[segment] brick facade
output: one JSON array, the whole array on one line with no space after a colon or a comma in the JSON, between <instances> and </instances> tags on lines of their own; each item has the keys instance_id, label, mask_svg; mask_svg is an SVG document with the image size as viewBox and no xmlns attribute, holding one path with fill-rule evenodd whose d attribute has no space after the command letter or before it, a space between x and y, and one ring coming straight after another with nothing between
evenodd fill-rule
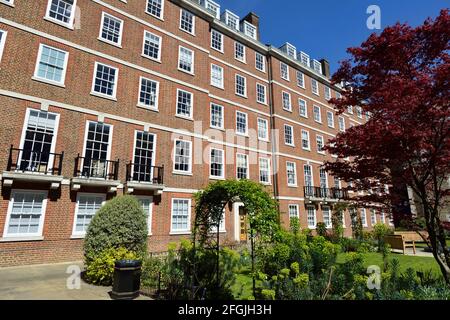
<instances>
[{"instance_id":1,"label":"brick facade","mask_svg":"<svg viewBox=\"0 0 450 320\"><path fill-rule=\"evenodd\" d=\"M160 192L135 189L132 194L153 197L151 231L148 240L150 251L165 251L168 243L190 235L171 235L172 198L191 198L193 193L211 182L208 163L210 146L224 149L226 179L236 178L236 152L250 155L249 178L259 182L259 163L251 159L270 158L270 183L267 188L279 202L281 219L285 226L289 224L288 204L298 204L301 227L307 227L303 164L312 164L314 186L320 186L319 167L323 161L332 158L317 152L316 134L322 135L325 141L338 133L338 117L334 114L334 129L327 126L327 111L333 111L324 96L324 85L332 86L327 78L276 49L229 28L194 1L182 0L164 0L163 20L145 12L146 0L123 1L115 0L77 0L74 28L68 28L47 19L48 0L35 1L13 0L11 6L0 2L0 30L7 34L0 63L0 168L2 175L0 206L0 266L43 263L79 260L82 256L82 237L73 236L76 206L78 193L103 194L107 199L129 192L127 185L126 164L132 161L135 145L135 131L146 131L156 136L154 162L156 166L164 166L164 187ZM19 147L23 141L24 123L29 109L59 114L58 128L54 138L54 153L64 153L61 176L58 188L50 188L48 181L36 179L39 174L27 172L29 178L19 178L7 170L10 159L10 146ZM108 185L83 184L78 188L74 187L75 158L84 151L87 120L111 125L113 129L110 139L109 160L120 159L116 189L108 190ZM6 230L8 210L13 190L44 190L48 192L41 235L35 238L11 237ZM64 86L54 85L34 79L39 49L41 44L68 52L68 60ZM118 68L115 99L108 99L91 94L95 62ZM192 173L180 175L174 172L174 139L192 140ZM120 47L99 40L102 12L124 21ZM158 111L137 106L140 87L140 76L159 82ZM142 56L144 30L161 37L161 61L155 61ZM176 116L177 89L193 93L192 120ZM226 209L223 240L234 242L239 233L235 211ZM194 74L188 74L178 69L179 45L194 51ZM223 106L224 130L210 129L210 103ZM184 8L195 14L195 36L180 29L180 8ZM249 137L235 134L237 110L247 114ZM211 63L223 68L224 89L211 86ZM297 187L287 187L286 161L296 162ZM268 141L256 140L258 118L268 120ZM247 97L235 95L235 74L246 77ZM223 53L211 48L211 29L223 33ZM284 145L283 124L293 125L295 147ZM235 40L245 45L245 62L237 61L234 56ZM301 129L309 130L311 151L301 149ZM256 84L266 86L266 104L257 102ZM365 121L354 114L344 114L345 127ZM265 57L265 72L255 69L256 51ZM283 110L282 91L291 95L292 112ZM298 98L307 101L308 118L299 116ZM322 124L313 120L313 105L321 106ZM281 78L280 62L289 65L289 82ZM319 81L320 97L311 93L311 77ZM304 72L305 88L297 86L297 70ZM316 202L317 222L323 221L321 203ZM350 217L347 211L345 235L351 236ZM333 178L328 176L328 186L333 187ZM203 153L207 154L200 161L195 158ZM367 227L371 228L369 211Z\"/></svg>"}]
</instances>

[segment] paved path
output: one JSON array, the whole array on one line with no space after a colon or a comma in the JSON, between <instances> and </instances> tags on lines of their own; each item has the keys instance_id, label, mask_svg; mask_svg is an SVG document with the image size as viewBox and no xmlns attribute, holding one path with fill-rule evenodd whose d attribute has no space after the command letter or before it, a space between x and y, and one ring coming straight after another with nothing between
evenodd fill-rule
<instances>
[{"instance_id":1,"label":"paved path","mask_svg":"<svg viewBox=\"0 0 450 320\"><path fill-rule=\"evenodd\" d=\"M16 267L0 268L0 300L110 300L109 292L111 291L111 287L94 286L81 281L80 289L68 289L67 284L67 278L75 273L66 273L68 267L75 266L82 267L82 262L74 262L72 263L67 263L44 265L24 266ZM150 298L141 295L138 300L150 300Z\"/></svg>"}]
</instances>

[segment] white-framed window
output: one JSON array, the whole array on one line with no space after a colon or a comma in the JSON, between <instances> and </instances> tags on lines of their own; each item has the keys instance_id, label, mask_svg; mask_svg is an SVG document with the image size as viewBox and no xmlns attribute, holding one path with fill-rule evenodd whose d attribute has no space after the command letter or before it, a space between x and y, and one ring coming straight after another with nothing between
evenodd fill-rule
<instances>
[{"instance_id":1,"label":"white-framed window","mask_svg":"<svg viewBox=\"0 0 450 320\"><path fill-rule=\"evenodd\" d=\"M302 149L306 150L310 150L310 146L309 133L307 130L302 129L301 133L302 145Z\"/></svg>"},{"instance_id":2,"label":"white-framed window","mask_svg":"<svg viewBox=\"0 0 450 320\"><path fill-rule=\"evenodd\" d=\"M171 234L182 233L188 233L190 230L191 220L190 222L191 216L191 199L181 198L172 198L171 209Z\"/></svg>"},{"instance_id":3,"label":"white-framed window","mask_svg":"<svg viewBox=\"0 0 450 320\"><path fill-rule=\"evenodd\" d=\"M3 3L12 7L14 7L14 0L0 0L0 3Z\"/></svg>"},{"instance_id":4,"label":"white-framed window","mask_svg":"<svg viewBox=\"0 0 450 320\"><path fill-rule=\"evenodd\" d=\"M116 98L117 84L119 69L102 63L95 62L93 82L92 89L92 94L114 99Z\"/></svg>"},{"instance_id":5,"label":"white-framed window","mask_svg":"<svg viewBox=\"0 0 450 320\"><path fill-rule=\"evenodd\" d=\"M295 204L289 204L288 207L289 218L291 219L294 218L299 218L299 206Z\"/></svg>"},{"instance_id":6,"label":"white-framed window","mask_svg":"<svg viewBox=\"0 0 450 320\"><path fill-rule=\"evenodd\" d=\"M139 106L155 110L158 110L159 82L149 79L140 76L139 97L138 106Z\"/></svg>"},{"instance_id":7,"label":"white-framed window","mask_svg":"<svg viewBox=\"0 0 450 320\"><path fill-rule=\"evenodd\" d=\"M135 130L135 137L133 158L133 164L131 167L132 180L140 182L154 182L154 168L153 168L155 161L155 155L156 135L145 131Z\"/></svg>"},{"instance_id":8,"label":"white-framed window","mask_svg":"<svg viewBox=\"0 0 450 320\"><path fill-rule=\"evenodd\" d=\"M283 91L282 93L282 97L283 109L287 111L292 111L291 97L290 93Z\"/></svg>"},{"instance_id":9,"label":"white-framed window","mask_svg":"<svg viewBox=\"0 0 450 320\"><path fill-rule=\"evenodd\" d=\"M148 231L148 235L152 235L152 222L153 202L153 197L149 196L136 196L136 197L142 208L146 216Z\"/></svg>"},{"instance_id":10,"label":"white-framed window","mask_svg":"<svg viewBox=\"0 0 450 320\"><path fill-rule=\"evenodd\" d=\"M304 172L304 180L305 186L309 187L313 186L312 165L306 164L303 166Z\"/></svg>"},{"instance_id":11,"label":"white-framed window","mask_svg":"<svg viewBox=\"0 0 450 320\"><path fill-rule=\"evenodd\" d=\"M246 82L246 78L238 74L236 74L235 79L235 94L243 97L247 97Z\"/></svg>"},{"instance_id":12,"label":"white-framed window","mask_svg":"<svg viewBox=\"0 0 450 320\"><path fill-rule=\"evenodd\" d=\"M102 16L101 25L99 36L99 40L118 46L121 46L123 30L123 20L122 20L104 12L102 12Z\"/></svg>"},{"instance_id":13,"label":"white-framed window","mask_svg":"<svg viewBox=\"0 0 450 320\"><path fill-rule=\"evenodd\" d=\"M6 41L7 31L1 30L0 31L0 63L2 58L2 57Z\"/></svg>"},{"instance_id":14,"label":"white-framed window","mask_svg":"<svg viewBox=\"0 0 450 320\"><path fill-rule=\"evenodd\" d=\"M302 87L300 88L305 88L305 77L303 72L299 71L297 71L297 86Z\"/></svg>"},{"instance_id":15,"label":"white-framed window","mask_svg":"<svg viewBox=\"0 0 450 320\"><path fill-rule=\"evenodd\" d=\"M371 225L373 226L377 223L376 214L375 210L373 209L370 210L371 214Z\"/></svg>"},{"instance_id":16,"label":"white-framed window","mask_svg":"<svg viewBox=\"0 0 450 320\"><path fill-rule=\"evenodd\" d=\"M223 53L223 34L213 29L211 31L211 48L212 48L222 53Z\"/></svg>"},{"instance_id":17,"label":"white-framed window","mask_svg":"<svg viewBox=\"0 0 450 320\"><path fill-rule=\"evenodd\" d=\"M337 189L341 189L341 180L339 178L335 177L334 178L334 188Z\"/></svg>"},{"instance_id":18,"label":"white-framed window","mask_svg":"<svg viewBox=\"0 0 450 320\"><path fill-rule=\"evenodd\" d=\"M237 179L249 179L249 172L248 155L244 154L237 153L236 156L236 175Z\"/></svg>"},{"instance_id":19,"label":"white-framed window","mask_svg":"<svg viewBox=\"0 0 450 320\"><path fill-rule=\"evenodd\" d=\"M334 126L334 115L332 111L327 111L327 123L328 127L333 128L334 128L335 124Z\"/></svg>"},{"instance_id":20,"label":"white-framed window","mask_svg":"<svg viewBox=\"0 0 450 320\"><path fill-rule=\"evenodd\" d=\"M181 46L179 48L178 69L181 71L192 74L194 73L194 51Z\"/></svg>"},{"instance_id":21,"label":"white-framed window","mask_svg":"<svg viewBox=\"0 0 450 320\"><path fill-rule=\"evenodd\" d=\"M164 5L164 0L147 0L146 10L146 14L147 13L151 15L160 19L163 19Z\"/></svg>"},{"instance_id":22,"label":"white-framed window","mask_svg":"<svg viewBox=\"0 0 450 320\"><path fill-rule=\"evenodd\" d=\"M356 106L356 113L358 118L362 119L363 117L362 108L360 106Z\"/></svg>"},{"instance_id":23,"label":"white-framed window","mask_svg":"<svg viewBox=\"0 0 450 320\"><path fill-rule=\"evenodd\" d=\"M319 90L319 84L317 80L313 79L311 79L311 83L312 93L319 96L320 95Z\"/></svg>"},{"instance_id":24,"label":"white-framed window","mask_svg":"<svg viewBox=\"0 0 450 320\"><path fill-rule=\"evenodd\" d=\"M211 128L219 129L223 129L224 127L224 120L223 122L224 116L224 110L223 106L213 103L211 103L210 112L210 124Z\"/></svg>"},{"instance_id":25,"label":"white-framed window","mask_svg":"<svg viewBox=\"0 0 450 320\"><path fill-rule=\"evenodd\" d=\"M322 74L322 66L320 62L314 59L313 58L312 65L313 69L320 74Z\"/></svg>"},{"instance_id":26,"label":"white-framed window","mask_svg":"<svg viewBox=\"0 0 450 320\"><path fill-rule=\"evenodd\" d=\"M3 236L5 238L42 236L43 227L47 201L47 191L23 190L12 190L8 207Z\"/></svg>"},{"instance_id":27,"label":"white-framed window","mask_svg":"<svg viewBox=\"0 0 450 320\"><path fill-rule=\"evenodd\" d=\"M296 187L297 185L296 165L294 162L293 162L287 161L286 164L287 181L287 185L291 187Z\"/></svg>"},{"instance_id":28,"label":"white-framed window","mask_svg":"<svg viewBox=\"0 0 450 320\"><path fill-rule=\"evenodd\" d=\"M365 208L361 208L361 215L362 225L363 227L367 227L368 225L366 210Z\"/></svg>"},{"instance_id":29,"label":"white-framed window","mask_svg":"<svg viewBox=\"0 0 450 320\"><path fill-rule=\"evenodd\" d=\"M34 76L34 80L35 79L53 84L60 85L64 85L67 68L69 53L43 44L40 44L36 65ZM1 56L1 37L0 39L0 58Z\"/></svg>"},{"instance_id":30,"label":"white-framed window","mask_svg":"<svg viewBox=\"0 0 450 320\"><path fill-rule=\"evenodd\" d=\"M299 59L302 64L308 67L310 66L310 56L307 54L301 51L300 50L300 55Z\"/></svg>"},{"instance_id":31,"label":"white-framed window","mask_svg":"<svg viewBox=\"0 0 450 320\"><path fill-rule=\"evenodd\" d=\"M284 127L284 136L285 144L290 146L294 146L294 136L293 127L290 125L285 124Z\"/></svg>"},{"instance_id":32,"label":"white-framed window","mask_svg":"<svg viewBox=\"0 0 450 320\"><path fill-rule=\"evenodd\" d=\"M345 130L345 120L341 115L340 117L339 115L338 120L339 131L344 132Z\"/></svg>"},{"instance_id":33,"label":"white-framed window","mask_svg":"<svg viewBox=\"0 0 450 320\"><path fill-rule=\"evenodd\" d=\"M325 85L324 88L324 95L326 100L330 100L331 98L331 88Z\"/></svg>"},{"instance_id":34,"label":"white-framed window","mask_svg":"<svg viewBox=\"0 0 450 320\"><path fill-rule=\"evenodd\" d=\"M258 118L257 120L258 138L258 139L266 141L268 141L268 120L266 119Z\"/></svg>"},{"instance_id":35,"label":"white-framed window","mask_svg":"<svg viewBox=\"0 0 450 320\"><path fill-rule=\"evenodd\" d=\"M351 106L347 106L347 111L349 114L353 114L353 106L349 105Z\"/></svg>"},{"instance_id":36,"label":"white-framed window","mask_svg":"<svg viewBox=\"0 0 450 320\"><path fill-rule=\"evenodd\" d=\"M193 115L193 100L194 98L192 93L184 90L178 89L177 90L177 100L176 115L179 116L190 119L192 119Z\"/></svg>"},{"instance_id":37,"label":"white-framed window","mask_svg":"<svg viewBox=\"0 0 450 320\"><path fill-rule=\"evenodd\" d=\"M75 236L84 236L91 221L93 217L96 213L102 206L105 202L106 198L106 194L86 193L77 193L77 199L75 211L75 217L72 234Z\"/></svg>"},{"instance_id":38,"label":"white-framed window","mask_svg":"<svg viewBox=\"0 0 450 320\"><path fill-rule=\"evenodd\" d=\"M211 0L204 0L204 3L206 10L213 14L216 19L219 19L220 17L220 5L215 2Z\"/></svg>"},{"instance_id":39,"label":"white-framed window","mask_svg":"<svg viewBox=\"0 0 450 320\"><path fill-rule=\"evenodd\" d=\"M143 46L143 50L142 55L147 58L157 61L161 61L161 50L162 38L159 36L148 31L144 31Z\"/></svg>"},{"instance_id":40,"label":"white-framed window","mask_svg":"<svg viewBox=\"0 0 450 320\"><path fill-rule=\"evenodd\" d=\"M244 45L238 42L235 42L235 59L244 63L246 62L246 49Z\"/></svg>"},{"instance_id":41,"label":"white-framed window","mask_svg":"<svg viewBox=\"0 0 450 320\"><path fill-rule=\"evenodd\" d=\"M45 19L47 19L69 28L73 29L74 20L75 16L76 0L49 0L48 2Z\"/></svg>"},{"instance_id":42,"label":"white-framed window","mask_svg":"<svg viewBox=\"0 0 450 320\"><path fill-rule=\"evenodd\" d=\"M211 85L222 89L224 88L224 72L223 68L217 65L213 64L211 64Z\"/></svg>"},{"instance_id":43,"label":"white-framed window","mask_svg":"<svg viewBox=\"0 0 450 320\"><path fill-rule=\"evenodd\" d=\"M324 144L324 139L322 135L316 135L317 152L321 154L325 154L325 151L323 150Z\"/></svg>"},{"instance_id":44,"label":"white-framed window","mask_svg":"<svg viewBox=\"0 0 450 320\"><path fill-rule=\"evenodd\" d=\"M195 35L195 15L190 12L184 9L180 9L180 27L179 25L180 30L184 31L193 35Z\"/></svg>"},{"instance_id":45,"label":"white-framed window","mask_svg":"<svg viewBox=\"0 0 450 320\"><path fill-rule=\"evenodd\" d=\"M331 208L328 206L324 206L323 208L322 206L323 220L323 221L326 226L326 228L331 228L332 226L331 212Z\"/></svg>"},{"instance_id":46,"label":"white-framed window","mask_svg":"<svg viewBox=\"0 0 450 320\"><path fill-rule=\"evenodd\" d=\"M256 69L262 72L265 72L266 67L265 64L265 56L261 54L258 52L256 52L255 55L255 65Z\"/></svg>"},{"instance_id":47,"label":"white-framed window","mask_svg":"<svg viewBox=\"0 0 450 320\"><path fill-rule=\"evenodd\" d=\"M266 86L263 85L259 83L256 83L257 101L258 102L264 104L268 103L267 102L266 95Z\"/></svg>"},{"instance_id":48,"label":"white-framed window","mask_svg":"<svg viewBox=\"0 0 450 320\"><path fill-rule=\"evenodd\" d=\"M381 210L380 217L381 222L382 222L384 225L386 221L385 220L385 214L384 210Z\"/></svg>"},{"instance_id":49,"label":"white-framed window","mask_svg":"<svg viewBox=\"0 0 450 320\"><path fill-rule=\"evenodd\" d=\"M308 117L307 106L307 102L304 100L299 98L298 100L299 106L299 113L302 117L306 118Z\"/></svg>"},{"instance_id":50,"label":"white-framed window","mask_svg":"<svg viewBox=\"0 0 450 320\"><path fill-rule=\"evenodd\" d=\"M316 216L316 211L314 206L307 206L307 218L308 228L313 229L315 229L317 224L316 221L317 221Z\"/></svg>"},{"instance_id":51,"label":"white-framed window","mask_svg":"<svg viewBox=\"0 0 450 320\"><path fill-rule=\"evenodd\" d=\"M324 168L320 168L319 171L319 176L320 188L324 189L327 188L328 188L328 180L327 173Z\"/></svg>"},{"instance_id":52,"label":"white-framed window","mask_svg":"<svg viewBox=\"0 0 450 320\"><path fill-rule=\"evenodd\" d=\"M256 26L255 26L250 23L246 21L244 21L242 27L243 25L243 30L244 34L256 40L257 38L257 30Z\"/></svg>"},{"instance_id":53,"label":"white-framed window","mask_svg":"<svg viewBox=\"0 0 450 320\"><path fill-rule=\"evenodd\" d=\"M174 157L174 173L192 173L192 142L183 140L176 139L174 147L175 148Z\"/></svg>"},{"instance_id":54,"label":"white-framed window","mask_svg":"<svg viewBox=\"0 0 450 320\"><path fill-rule=\"evenodd\" d=\"M245 113L238 111L236 111L236 133L242 135L247 135L248 133L248 115Z\"/></svg>"},{"instance_id":55,"label":"white-framed window","mask_svg":"<svg viewBox=\"0 0 450 320\"><path fill-rule=\"evenodd\" d=\"M314 120L319 123L323 122L322 121L321 116L321 108L319 106L315 105L313 107L313 112Z\"/></svg>"},{"instance_id":56,"label":"white-framed window","mask_svg":"<svg viewBox=\"0 0 450 320\"><path fill-rule=\"evenodd\" d=\"M260 183L266 184L270 184L270 161L268 158L260 157L259 160L259 179Z\"/></svg>"},{"instance_id":57,"label":"white-framed window","mask_svg":"<svg viewBox=\"0 0 450 320\"><path fill-rule=\"evenodd\" d=\"M287 81L289 81L289 66L286 64L282 62L280 62L280 70L281 78Z\"/></svg>"},{"instance_id":58,"label":"white-framed window","mask_svg":"<svg viewBox=\"0 0 450 320\"><path fill-rule=\"evenodd\" d=\"M235 29L239 31L239 16L235 15L235 14L228 10L225 10L224 14L225 20L225 22L230 28Z\"/></svg>"},{"instance_id":59,"label":"white-framed window","mask_svg":"<svg viewBox=\"0 0 450 320\"><path fill-rule=\"evenodd\" d=\"M219 178L223 179L225 177L224 168L224 151L220 149L212 148L210 150L210 177L213 178Z\"/></svg>"}]
</instances>

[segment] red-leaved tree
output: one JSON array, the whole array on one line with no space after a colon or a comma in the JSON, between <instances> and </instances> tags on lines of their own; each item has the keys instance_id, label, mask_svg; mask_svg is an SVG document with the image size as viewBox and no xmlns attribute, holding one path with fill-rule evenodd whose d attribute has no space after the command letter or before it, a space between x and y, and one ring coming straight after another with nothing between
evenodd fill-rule
<instances>
[{"instance_id":1,"label":"red-leaved tree","mask_svg":"<svg viewBox=\"0 0 450 320\"><path fill-rule=\"evenodd\" d=\"M450 284L450 255L441 218L441 212L448 201L450 193L447 183L450 173L450 124L449 95L450 59L449 54L450 22L448 10L443 10L435 20L429 19L422 25L414 28L404 23L385 28L380 34L373 34L359 47L347 49L352 58L342 62L339 69L333 76L333 83L343 83L343 98L331 100L341 114L349 106L361 106L364 112L369 112L369 119L365 124L354 126L339 134L325 147L329 152L338 156L337 162L327 162L325 166L332 174L346 181L352 181L354 190L366 191L355 200L370 203L377 202L386 205L388 197L383 188L384 184L392 184L392 176L410 187L421 201L426 229L429 234L428 243L447 283Z\"/></svg>"}]
</instances>

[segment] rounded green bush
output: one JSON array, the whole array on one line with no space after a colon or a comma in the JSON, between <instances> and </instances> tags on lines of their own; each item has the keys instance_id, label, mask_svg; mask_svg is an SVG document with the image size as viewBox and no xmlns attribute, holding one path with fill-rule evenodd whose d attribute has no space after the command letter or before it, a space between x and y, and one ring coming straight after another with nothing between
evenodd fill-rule
<instances>
[{"instance_id":1,"label":"rounded green bush","mask_svg":"<svg viewBox=\"0 0 450 320\"><path fill-rule=\"evenodd\" d=\"M101 208L97 211L88 227L84 243L84 253L85 261L87 266L99 256L104 251L111 248L124 248L135 253L139 257L143 257L147 249L147 238L148 234L146 216L136 197L127 195L117 197L110 200Z\"/></svg>"}]
</instances>

